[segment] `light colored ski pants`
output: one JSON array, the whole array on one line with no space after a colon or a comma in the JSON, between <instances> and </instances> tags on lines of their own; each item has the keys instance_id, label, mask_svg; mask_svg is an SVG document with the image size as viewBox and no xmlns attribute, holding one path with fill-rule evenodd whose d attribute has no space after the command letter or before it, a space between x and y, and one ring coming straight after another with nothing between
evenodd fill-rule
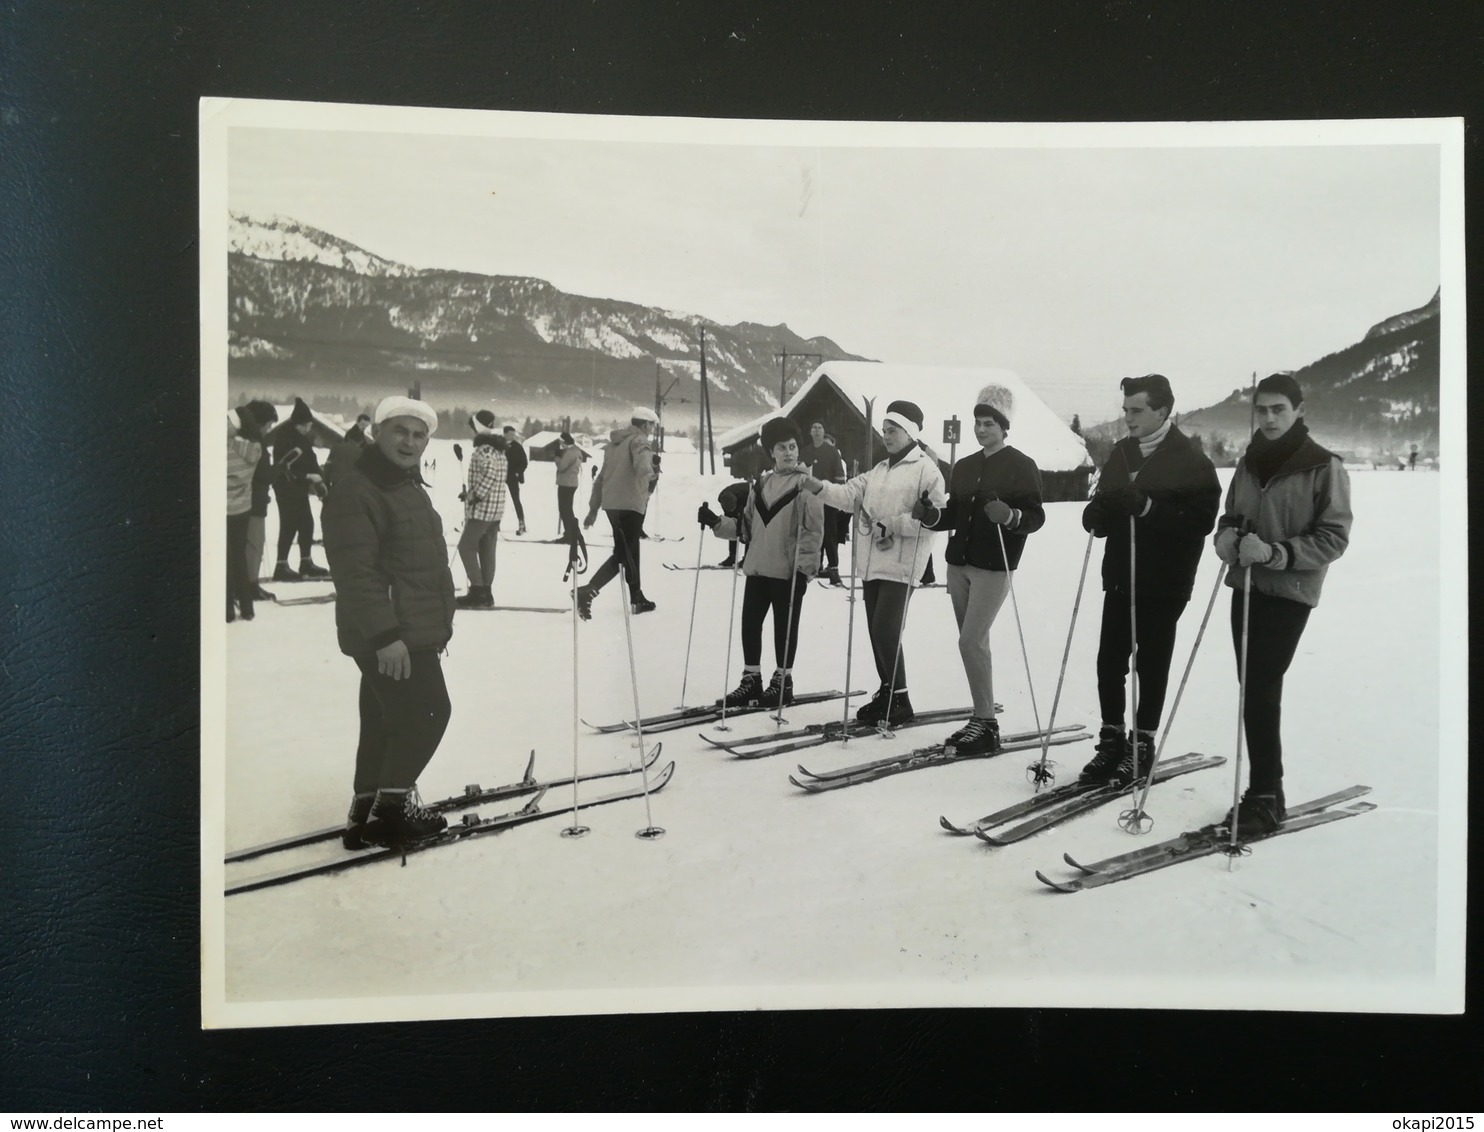
<instances>
[{"instance_id":1,"label":"light colored ski pants","mask_svg":"<svg viewBox=\"0 0 1484 1132\"><path fill-rule=\"evenodd\" d=\"M1008 592L1010 575L1005 572L949 564L947 568L947 587L959 629L958 645L971 692L975 717L994 719L993 667L990 645L990 629Z\"/></svg>"}]
</instances>

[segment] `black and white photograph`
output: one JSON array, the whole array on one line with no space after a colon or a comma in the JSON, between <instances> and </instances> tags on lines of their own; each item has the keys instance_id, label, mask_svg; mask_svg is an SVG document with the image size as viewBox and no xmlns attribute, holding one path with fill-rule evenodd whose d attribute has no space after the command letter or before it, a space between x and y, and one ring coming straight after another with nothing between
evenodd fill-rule
<instances>
[{"instance_id":1,"label":"black and white photograph","mask_svg":"<svg viewBox=\"0 0 1484 1132\"><path fill-rule=\"evenodd\" d=\"M216 1028L514 1016L891 1007L1082 1007L1453 1014L1463 1010L1467 735L1463 127L1461 119L1047 124L779 121L575 115L211 98L200 102L202 1024Z\"/></svg>"}]
</instances>

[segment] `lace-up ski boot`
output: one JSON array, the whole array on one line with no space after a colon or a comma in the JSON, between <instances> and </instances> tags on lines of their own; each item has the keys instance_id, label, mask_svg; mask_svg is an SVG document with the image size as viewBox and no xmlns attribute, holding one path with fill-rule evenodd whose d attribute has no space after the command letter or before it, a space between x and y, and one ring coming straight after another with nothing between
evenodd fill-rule
<instances>
[{"instance_id":1,"label":"lace-up ski boot","mask_svg":"<svg viewBox=\"0 0 1484 1132\"><path fill-rule=\"evenodd\" d=\"M950 735L944 742L945 750L955 756L962 756L992 754L1000 749L1000 729L996 719L987 719L975 716L969 719L964 727Z\"/></svg>"},{"instance_id":2,"label":"lace-up ski boot","mask_svg":"<svg viewBox=\"0 0 1484 1132\"><path fill-rule=\"evenodd\" d=\"M492 609L494 605L491 586L470 586L467 593L455 599L455 608L478 609Z\"/></svg>"},{"instance_id":3,"label":"lace-up ski boot","mask_svg":"<svg viewBox=\"0 0 1484 1132\"><path fill-rule=\"evenodd\" d=\"M303 580L302 575L292 569L285 560L279 560L276 565L271 579L276 582L298 582Z\"/></svg>"},{"instance_id":4,"label":"lace-up ski boot","mask_svg":"<svg viewBox=\"0 0 1484 1132\"><path fill-rule=\"evenodd\" d=\"M369 819L363 828L362 837L366 843L376 845L394 845L413 841L439 833L447 827L446 819L422 806L415 790L383 790L377 792Z\"/></svg>"},{"instance_id":5,"label":"lace-up ski boot","mask_svg":"<svg viewBox=\"0 0 1484 1132\"><path fill-rule=\"evenodd\" d=\"M1078 784L1105 784L1111 781L1117 773L1121 762L1129 752L1129 740L1123 729L1119 726L1104 724L1101 728L1094 756L1084 767L1078 778Z\"/></svg>"},{"instance_id":6,"label":"lace-up ski boot","mask_svg":"<svg viewBox=\"0 0 1484 1132\"><path fill-rule=\"evenodd\" d=\"M590 586L584 584L577 587L577 608L580 618L584 620L592 620L592 602L598 591Z\"/></svg>"},{"instance_id":7,"label":"lace-up ski boot","mask_svg":"<svg viewBox=\"0 0 1484 1132\"><path fill-rule=\"evenodd\" d=\"M1107 781L1117 785L1127 785L1143 781L1153 764L1155 755L1155 736L1153 732L1137 730L1130 735L1126 752L1119 762L1113 774Z\"/></svg>"},{"instance_id":8,"label":"lace-up ski boot","mask_svg":"<svg viewBox=\"0 0 1484 1132\"><path fill-rule=\"evenodd\" d=\"M910 701L906 689L899 689L891 694L888 702L888 706L884 721L887 727L891 728L905 725L915 719L915 713Z\"/></svg>"},{"instance_id":9,"label":"lace-up ski boot","mask_svg":"<svg viewBox=\"0 0 1484 1132\"><path fill-rule=\"evenodd\" d=\"M375 798L375 792L367 792L354 794L347 817L346 828L342 836L342 845L347 850L354 851L366 848L369 844L365 839L365 828L370 818Z\"/></svg>"},{"instance_id":10,"label":"lace-up ski boot","mask_svg":"<svg viewBox=\"0 0 1484 1132\"><path fill-rule=\"evenodd\" d=\"M301 559L299 567L299 574L304 579L325 579L330 577L331 571L319 566L309 559Z\"/></svg>"},{"instance_id":11,"label":"lace-up ski boot","mask_svg":"<svg viewBox=\"0 0 1484 1132\"><path fill-rule=\"evenodd\" d=\"M1273 791L1255 792L1250 787L1243 795L1235 811L1236 831L1238 838L1247 838L1274 831L1287 817L1285 801L1281 787ZM1229 810L1223 823L1227 830L1232 829L1233 812Z\"/></svg>"},{"instance_id":12,"label":"lace-up ski boot","mask_svg":"<svg viewBox=\"0 0 1484 1132\"><path fill-rule=\"evenodd\" d=\"M794 700L794 692L791 675L780 672L775 672L767 688L762 694L761 705L766 708L775 709L786 707L792 704Z\"/></svg>"},{"instance_id":13,"label":"lace-up ski boot","mask_svg":"<svg viewBox=\"0 0 1484 1132\"><path fill-rule=\"evenodd\" d=\"M722 702L726 708L752 707L761 704L765 691L761 678L760 672L749 672L745 671L737 688L728 694Z\"/></svg>"},{"instance_id":14,"label":"lace-up ski boot","mask_svg":"<svg viewBox=\"0 0 1484 1132\"><path fill-rule=\"evenodd\" d=\"M631 613L636 615L651 612L657 608L656 603L641 595L631 603Z\"/></svg>"},{"instance_id":15,"label":"lace-up ski boot","mask_svg":"<svg viewBox=\"0 0 1484 1132\"><path fill-rule=\"evenodd\" d=\"M883 684L868 702L858 709L855 717L858 722L873 725L878 723L885 719L891 697L889 689Z\"/></svg>"}]
</instances>

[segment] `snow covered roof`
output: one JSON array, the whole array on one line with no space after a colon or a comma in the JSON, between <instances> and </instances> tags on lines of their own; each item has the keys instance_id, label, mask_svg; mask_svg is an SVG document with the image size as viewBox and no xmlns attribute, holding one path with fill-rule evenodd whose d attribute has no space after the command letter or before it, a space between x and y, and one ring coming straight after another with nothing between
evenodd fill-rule
<instances>
[{"instance_id":1,"label":"snow covered roof","mask_svg":"<svg viewBox=\"0 0 1484 1132\"><path fill-rule=\"evenodd\" d=\"M560 439L561 433L556 431L544 430L522 440L523 445L529 450L545 447ZM591 455L592 449L588 446L578 442L576 446L583 451ZM574 441L578 440L574 435Z\"/></svg>"},{"instance_id":2,"label":"snow covered roof","mask_svg":"<svg viewBox=\"0 0 1484 1132\"><path fill-rule=\"evenodd\" d=\"M1008 443L1030 456L1043 471L1065 471L1091 464L1084 443L1015 372L996 368L961 368L866 362L832 361L818 367L784 406L719 436L719 445L726 449L755 435L765 421L790 414L821 382L828 381L860 412L865 413L864 398L874 398L872 420L877 432L887 404L900 398L914 402L925 412L923 438L940 456L947 458L948 447L941 443L943 423L956 414L962 422L958 452L974 451L972 420L975 398L981 387L992 383L1005 386L1015 395Z\"/></svg>"}]
</instances>

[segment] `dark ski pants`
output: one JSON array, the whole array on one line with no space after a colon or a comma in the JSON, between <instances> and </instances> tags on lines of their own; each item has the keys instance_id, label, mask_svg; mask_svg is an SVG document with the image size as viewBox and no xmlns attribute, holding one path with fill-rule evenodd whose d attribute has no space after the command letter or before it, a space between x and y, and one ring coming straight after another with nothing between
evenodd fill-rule
<instances>
[{"instance_id":1,"label":"dark ski pants","mask_svg":"<svg viewBox=\"0 0 1484 1132\"><path fill-rule=\"evenodd\" d=\"M1272 793L1281 788L1283 775L1280 729L1283 680L1294 656L1312 608L1306 604L1253 591L1248 628L1247 676L1243 711L1245 736L1250 758L1249 785L1254 793ZM1243 592L1239 588L1232 593L1231 622L1234 648L1240 679Z\"/></svg>"},{"instance_id":2,"label":"dark ski pants","mask_svg":"<svg viewBox=\"0 0 1484 1132\"><path fill-rule=\"evenodd\" d=\"M524 525L525 517L520 496L520 482L513 480L507 480L508 493L516 514L518 524Z\"/></svg>"},{"instance_id":3,"label":"dark ski pants","mask_svg":"<svg viewBox=\"0 0 1484 1132\"><path fill-rule=\"evenodd\" d=\"M1140 593L1137 597L1138 681L1137 729L1152 732L1159 728L1165 699L1178 622L1189 598ZM1109 589L1104 594L1100 641L1097 663L1098 690L1103 724L1123 725L1126 712L1126 683L1132 650L1129 594Z\"/></svg>"},{"instance_id":4,"label":"dark ski pants","mask_svg":"<svg viewBox=\"0 0 1484 1132\"><path fill-rule=\"evenodd\" d=\"M314 534L314 521L307 493L290 488L281 488L274 493L279 515L279 531L277 547L278 561L288 562L288 554L297 539L301 559L310 559Z\"/></svg>"},{"instance_id":5,"label":"dark ski pants","mask_svg":"<svg viewBox=\"0 0 1484 1132\"><path fill-rule=\"evenodd\" d=\"M822 549L824 562L828 568L838 571L840 531L843 524L844 513L838 509L826 506L824 510Z\"/></svg>"},{"instance_id":6,"label":"dark ski pants","mask_svg":"<svg viewBox=\"0 0 1484 1132\"><path fill-rule=\"evenodd\" d=\"M495 576L500 520L467 519L458 546L458 552L471 587L488 587L493 585Z\"/></svg>"},{"instance_id":7,"label":"dark ski pants","mask_svg":"<svg viewBox=\"0 0 1484 1132\"><path fill-rule=\"evenodd\" d=\"M580 527L574 509L574 500L577 489L575 486L557 486L558 508L563 538L570 544L576 541Z\"/></svg>"},{"instance_id":8,"label":"dark ski pants","mask_svg":"<svg viewBox=\"0 0 1484 1132\"><path fill-rule=\"evenodd\" d=\"M893 691L907 690L907 683L904 656L901 647L901 636L904 626L904 613L911 590L909 583L878 579L863 582L862 592L866 613L867 626L879 678L883 687L890 684Z\"/></svg>"},{"instance_id":9,"label":"dark ski pants","mask_svg":"<svg viewBox=\"0 0 1484 1132\"><path fill-rule=\"evenodd\" d=\"M787 670L792 668L797 649L802 603L811 580L802 574L797 574L791 586L789 580L753 575L747 577L744 586L741 630L744 664L751 669L761 666L763 622L771 610L773 618L775 660L778 667ZM790 597L792 597L792 611L790 615Z\"/></svg>"},{"instance_id":10,"label":"dark ski pants","mask_svg":"<svg viewBox=\"0 0 1484 1132\"><path fill-rule=\"evenodd\" d=\"M639 511L613 510L604 512L610 523L614 539L613 552L597 569L588 585L591 592L597 592L618 574L622 565L625 572L631 601L638 601L643 598L640 570L641 535L644 516Z\"/></svg>"},{"instance_id":11,"label":"dark ski pants","mask_svg":"<svg viewBox=\"0 0 1484 1132\"><path fill-rule=\"evenodd\" d=\"M379 673L376 655L354 658L362 674L359 695L360 734L356 757L355 793L369 793L379 789L411 789L439 746L452 712L438 653L430 650L411 652L411 676L398 681Z\"/></svg>"},{"instance_id":12,"label":"dark ski pants","mask_svg":"<svg viewBox=\"0 0 1484 1132\"><path fill-rule=\"evenodd\" d=\"M229 611L235 602L244 613L251 613L257 588L256 578L249 576L247 544L248 529L252 516L245 512L238 515L227 515L227 604Z\"/></svg>"},{"instance_id":13,"label":"dark ski pants","mask_svg":"<svg viewBox=\"0 0 1484 1132\"><path fill-rule=\"evenodd\" d=\"M256 590L261 574L264 545L266 516L250 514L247 526L246 543L246 566L250 580Z\"/></svg>"}]
</instances>

